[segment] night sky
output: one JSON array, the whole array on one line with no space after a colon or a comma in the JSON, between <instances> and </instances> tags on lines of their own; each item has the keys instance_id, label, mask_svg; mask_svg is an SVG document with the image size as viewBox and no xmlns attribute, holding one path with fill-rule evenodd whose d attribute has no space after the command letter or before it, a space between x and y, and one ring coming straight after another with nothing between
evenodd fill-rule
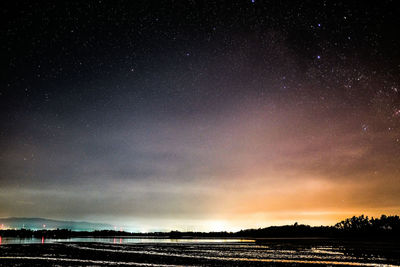
<instances>
[{"instance_id":1,"label":"night sky","mask_svg":"<svg viewBox=\"0 0 400 267\"><path fill-rule=\"evenodd\" d=\"M178 230L232 230L298 222L315 225L331 224L350 216L364 214L371 216L400 214L400 11L393 1L261 1L100 1L37 2L31 1L5 1L1 3L0 154L0 217L16 216L105 222L123 226L133 231Z\"/></svg>"}]
</instances>

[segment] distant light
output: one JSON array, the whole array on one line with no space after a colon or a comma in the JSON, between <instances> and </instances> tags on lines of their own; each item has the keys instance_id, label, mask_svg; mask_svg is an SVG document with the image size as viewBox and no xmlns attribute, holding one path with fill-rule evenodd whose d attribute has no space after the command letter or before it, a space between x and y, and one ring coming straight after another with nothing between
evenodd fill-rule
<instances>
[{"instance_id":1,"label":"distant light","mask_svg":"<svg viewBox=\"0 0 400 267\"><path fill-rule=\"evenodd\" d=\"M46 224L43 224L43 228L46 228Z\"/></svg>"},{"instance_id":2,"label":"distant light","mask_svg":"<svg viewBox=\"0 0 400 267\"><path fill-rule=\"evenodd\" d=\"M321 24L318 24L318 27L321 27Z\"/></svg>"},{"instance_id":3,"label":"distant light","mask_svg":"<svg viewBox=\"0 0 400 267\"><path fill-rule=\"evenodd\" d=\"M252 3L255 3L255 0L251 0Z\"/></svg>"},{"instance_id":4,"label":"distant light","mask_svg":"<svg viewBox=\"0 0 400 267\"><path fill-rule=\"evenodd\" d=\"M318 59L322 58L318 55L317 58Z\"/></svg>"},{"instance_id":5,"label":"distant light","mask_svg":"<svg viewBox=\"0 0 400 267\"><path fill-rule=\"evenodd\" d=\"M363 131L367 131L368 129L368 125L364 124L361 126L361 127Z\"/></svg>"}]
</instances>

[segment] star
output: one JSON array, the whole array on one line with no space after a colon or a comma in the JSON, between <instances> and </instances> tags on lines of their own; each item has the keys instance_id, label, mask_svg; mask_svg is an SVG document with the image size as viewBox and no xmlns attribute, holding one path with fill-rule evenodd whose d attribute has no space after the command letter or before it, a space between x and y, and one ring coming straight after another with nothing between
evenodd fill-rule
<instances>
[{"instance_id":1,"label":"star","mask_svg":"<svg viewBox=\"0 0 400 267\"><path fill-rule=\"evenodd\" d=\"M369 128L368 125L364 124L363 123L362 127L361 127L364 132L366 132L368 129Z\"/></svg>"}]
</instances>

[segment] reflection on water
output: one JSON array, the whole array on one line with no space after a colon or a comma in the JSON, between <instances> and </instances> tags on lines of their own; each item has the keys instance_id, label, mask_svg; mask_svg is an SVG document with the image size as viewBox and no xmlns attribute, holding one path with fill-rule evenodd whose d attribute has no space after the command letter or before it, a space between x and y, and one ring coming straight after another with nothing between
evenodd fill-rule
<instances>
[{"instance_id":1,"label":"reflection on water","mask_svg":"<svg viewBox=\"0 0 400 267\"><path fill-rule=\"evenodd\" d=\"M42 239L38 238L27 239L9 238L3 238L0 250L8 244L38 244L35 248L42 248L43 253L27 255L26 250L27 246L18 246L10 245L8 249L21 247L20 254L14 252L13 255L0 255L0 260L34 260L84 262L97 263L101 259L102 264L109 265L116 264L110 259L118 259L119 264L134 265L138 256L146 257L147 261L158 265L168 259L175 263L205 265L257 265L272 264L295 265L310 264L331 265L368 266L400 266L400 244L392 242L371 242L317 239L291 240L263 240L257 243L253 240L235 239L171 239L119 237L99 238ZM49 248L62 250L62 255L71 255L70 258L60 259L54 256L47 256ZM80 251L81 257L77 258L76 250ZM40 243L44 243L43 247Z\"/></svg>"},{"instance_id":2,"label":"reflection on water","mask_svg":"<svg viewBox=\"0 0 400 267\"><path fill-rule=\"evenodd\" d=\"M253 240L239 239L208 239L204 238L194 239L178 239L156 238L149 238L127 237L106 237L102 238L98 237L76 237L63 239L39 238L27 238L5 237L0 237L0 244L30 244L69 243L81 242L96 243L106 243L121 244L144 243L226 243L249 242L254 242Z\"/></svg>"}]
</instances>

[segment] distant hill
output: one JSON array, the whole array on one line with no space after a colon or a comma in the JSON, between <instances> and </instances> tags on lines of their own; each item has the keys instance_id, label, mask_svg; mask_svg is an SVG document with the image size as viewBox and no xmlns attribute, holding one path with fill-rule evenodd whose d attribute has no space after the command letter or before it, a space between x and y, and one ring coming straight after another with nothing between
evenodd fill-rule
<instances>
[{"instance_id":1,"label":"distant hill","mask_svg":"<svg viewBox=\"0 0 400 267\"><path fill-rule=\"evenodd\" d=\"M55 220L43 218L21 218L12 217L8 218L0 218L0 229L10 229L8 228L15 229L13 228L20 229L22 228L35 230L48 229L69 229L75 231L87 231L102 230L109 229L107 230L113 229L113 226L109 224L97 223L78 221L69 221Z\"/></svg>"}]
</instances>

